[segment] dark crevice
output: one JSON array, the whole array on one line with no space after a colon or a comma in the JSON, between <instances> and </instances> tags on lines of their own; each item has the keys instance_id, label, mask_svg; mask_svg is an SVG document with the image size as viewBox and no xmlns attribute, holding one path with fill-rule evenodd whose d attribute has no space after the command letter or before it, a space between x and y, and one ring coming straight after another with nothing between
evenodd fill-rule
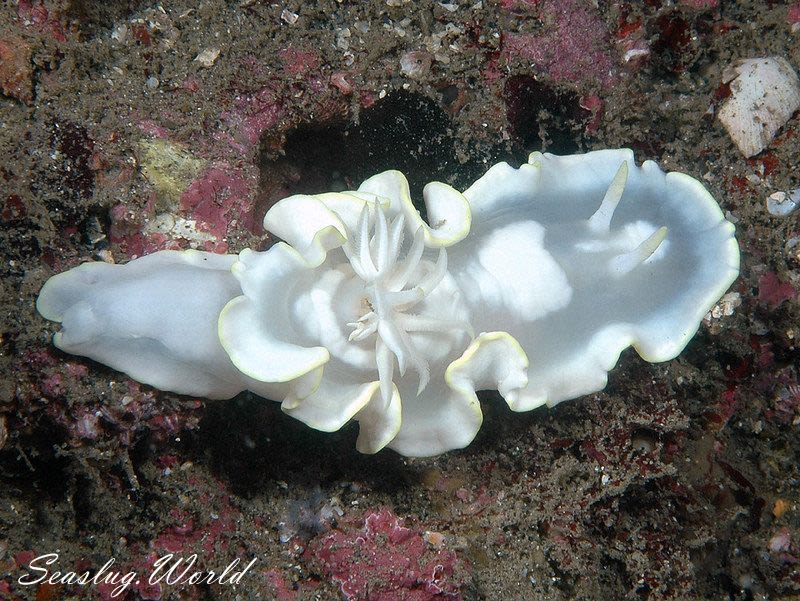
<instances>
[{"instance_id":1,"label":"dark crevice","mask_svg":"<svg viewBox=\"0 0 800 601\"><path fill-rule=\"evenodd\" d=\"M362 181L382 171L393 169L401 171L408 178L412 200L422 210L422 190L429 181L441 181L463 190L486 170L485 162L476 157L464 163L459 161L450 117L437 102L419 94L401 91L389 95L372 106L360 112L358 122L343 120L300 124L286 136L282 157L271 158L270 144L264 143L261 164L261 185L258 211L265 212L275 201L292 194L312 194L357 188Z\"/></svg>"},{"instance_id":2,"label":"dark crevice","mask_svg":"<svg viewBox=\"0 0 800 601\"><path fill-rule=\"evenodd\" d=\"M341 480L363 479L384 490L396 492L404 487L402 460L394 451L385 450L375 455L364 455L356 451L354 442L359 428L354 422L335 432L329 433L318 431L295 419L282 413L279 404L245 393L229 401L208 404L207 414L196 431L185 433L189 449L194 449L198 455L203 455L210 468L237 494L244 496L256 494L268 481L279 480L309 488Z\"/></svg>"},{"instance_id":3,"label":"dark crevice","mask_svg":"<svg viewBox=\"0 0 800 601\"><path fill-rule=\"evenodd\" d=\"M150 7L151 3L141 0L114 0L110 2L75 2L67 4L66 16L74 22L78 24L81 32L86 39L91 39L111 30L116 24L123 23L134 15Z\"/></svg>"},{"instance_id":4,"label":"dark crevice","mask_svg":"<svg viewBox=\"0 0 800 601\"><path fill-rule=\"evenodd\" d=\"M556 90L530 76L516 76L508 79L503 89L503 97L506 107L510 130L516 146L522 151L546 150L556 154L571 154L581 151L577 140L592 112L580 107L580 97L572 92Z\"/></svg>"}]
</instances>

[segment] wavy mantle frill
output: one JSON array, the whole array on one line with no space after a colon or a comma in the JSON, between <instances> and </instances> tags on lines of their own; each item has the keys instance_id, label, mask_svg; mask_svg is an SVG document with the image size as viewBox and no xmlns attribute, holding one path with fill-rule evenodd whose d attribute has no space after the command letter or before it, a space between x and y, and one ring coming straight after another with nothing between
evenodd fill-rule
<instances>
[{"instance_id":1,"label":"wavy mantle frill","mask_svg":"<svg viewBox=\"0 0 800 601\"><path fill-rule=\"evenodd\" d=\"M630 150L607 150L561 157L536 152L518 169L498 163L462 194L444 183L428 183L423 192L429 223L423 221L411 201L406 179L393 170L369 178L355 191L289 197L277 203L265 216L264 228L283 240L264 252L245 250L236 257L189 251L162 251L121 266L90 262L48 280L36 304L43 317L63 323L53 342L65 351L90 357L161 389L211 398L228 398L246 389L281 402L283 411L322 431L335 431L354 418L359 422L358 450L371 453L387 446L407 456L428 456L468 445L483 421L476 390L497 389L513 411L525 411L603 389L622 350L631 345L649 362L673 359L693 337L703 317L738 275L739 253L733 226L701 183L682 173L663 173L653 161L636 167Z\"/></svg>"}]
</instances>

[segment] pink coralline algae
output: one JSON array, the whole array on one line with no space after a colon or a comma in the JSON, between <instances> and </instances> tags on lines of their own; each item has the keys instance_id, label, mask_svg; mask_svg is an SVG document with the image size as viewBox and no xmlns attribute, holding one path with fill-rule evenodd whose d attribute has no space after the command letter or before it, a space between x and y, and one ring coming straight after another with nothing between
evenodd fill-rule
<instances>
[{"instance_id":1,"label":"pink coralline algae","mask_svg":"<svg viewBox=\"0 0 800 601\"><path fill-rule=\"evenodd\" d=\"M545 74L554 80L571 82L581 85L596 85L607 89L615 80L615 64L610 54L606 27L595 11L575 0L543 0L535 2L529 0L525 2L503 4L509 7L525 3L539 11L539 17L544 27L539 31L532 33L509 33L504 36L501 54L509 61L518 58L532 62L536 70Z\"/></svg>"},{"instance_id":2,"label":"pink coralline algae","mask_svg":"<svg viewBox=\"0 0 800 601\"><path fill-rule=\"evenodd\" d=\"M12 593L10 584L4 580L0 580L0 598L10 601L14 601L21 600L21 598L14 595Z\"/></svg>"},{"instance_id":3,"label":"pink coralline algae","mask_svg":"<svg viewBox=\"0 0 800 601\"><path fill-rule=\"evenodd\" d=\"M787 22L791 25L800 24L800 2L796 2L791 6L790 6L787 12Z\"/></svg>"},{"instance_id":4,"label":"pink coralline algae","mask_svg":"<svg viewBox=\"0 0 800 601\"><path fill-rule=\"evenodd\" d=\"M130 584L130 590L136 595L120 596L119 583L101 583L96 587L101 601L110 601L134 598L143 601L160 601L167 598L196 599L199 585L190 583L188 578L197 571L208 574L209 569L219 576L225 565L206 565L208 558L226 557L223 563L233 565L232 570L243 570L249 560L243 557L229 560L225 554L230 547L230 535L236 531L236 523L241 520L241 513L230 505L229 498L220 484L220 494L213 499L204 493L198 497L199 505L213 508L213 517L195 517L175 508L169 513L173 523L162 531L143 550L137 545L132 546L132 558L117 567L121 573L132 572L149 577L138 578Z\"/></svg>"},{"instance_id":5,"label":"pink coralline algae","mask_svg":"<svg viewBox=\"0 0 800 601\"><path fill-rule=\"evenodd\" d=\"M595 95L590 95L588 96L584 96L579 99L579 106L591 113L591 117L585 128L585 132L590 135L596 133L602 121L604 110L604 104L602 99Z\"/></svg>"},{"instance_id":6,"label":"pink coralline algae","mask_svg":"<svg viewBox=\"0 0 800 601\"><path fill-rule=\"evenodd\" d=\"M29 105L33 103L33 77L32 50L31 45L18 36L5 34L0 40L0 91L7 96L14 98Z\"/></svg>"},{"instance_id":7,"label":"pink coralline algae","mask_svg":"<svg viewBox=\"0 0 800 601\"><path fill-rule=\"evenodd\" d=\"M202 403L198 400L186 402L179 409L170 410L161 405L153 392L142 390L138 383L127 382L127 393L118 399L84 405L64 402L64 397L83 386L83 379L89 372L85 365L73 362L59 364L52 353L29 353L20 369L34 369L39 376L39 391L48 401L46 412L55 424L62 428L70 445L81 446L88 440L95 440L102 435L109 436L113 434L121 445L129 448L145 432L149 432L158 440L166 440L185 430L196 428L199 422Z\"/></svg>"},{"instance_id":8,"label":"pink coralline algae","mask_svg":"<svg viewBox=\"0 0 800 601\"><path fill-rule=\"evenodd\" d=\"M231 134L221 133L216 136L228 142L232 148L241 153L245 154L257 148L262 135L266 131L276 126L284 115L284 111L278 99L278 94L270 88L265 88L254 94L236 97L232 110L222 112L220 116L221 121L227 125Z\"/></svg>"},{"instance_id":9,"label":"pink coralline algae","mask_svg":"<svg viewBox=\"0 0 800 601\"><path fill-rule=\"evenodd\" d=\"M784 302L794 299L798 293L791 284L782 282L774 272L767 272L759 279L758 286L759 290L758 295L759 302L766 305L772 309L776 309L781 306Z\"/></svg>"},{"instance_id":10,"label":"pink coralline algae","mask_svg":"<svg viewBox=\"0 0 800 601\"><path fill-rule=\"evenodd\" d=\"M797 549L792 540L792 536L790 530L785 527L781 527L768 541L767 546L774 559L783 564L795 564L798 562Z\"/></svg>"},{"instance_id":11,"label":"pink coralline algae","mask_svg":"<svg viewBox=\"0 0 800 601\"><path fill-rule=\"evenodd\" d=\"M460 600L467 575L465 562L459 559L454 552L443 549L435 550L428 546L421 532L405 527L402 521L390 509L384 509L366 514L362 528L340 526L340 529L312 541L304 556L319 565L326 576L340 585L343 596L346 600L395 601L435 601L443 599Z\"/></svg>"},{"instance_id":12,"label":"pink coralline algae","mask_svg":"<svg viewBox=\"0 0 800 601\"><path fill-rule=\"evenodd\" d=\"M189 186L181 197L181 208L198 221L198 227L214 235L218 244L213 248L205 248L205 250L216 252L227 252L227 244L222 241L228 234L229 226L238 225L253 232L254 222L251 213L252 208L250 199L251 189L250 181L244 173L225 165L210 168ZM238 219L238 224L232 222ZM253 184L256 178L252 178Z\"/></svg>"},{"instance_id":13,"label":"pink coralline algae","mask_svg":"<svg viewBox=\"0 0 800 601\"><path fill-rule=\"evenodd\" d=\"M51 15L43 0L19 0L17 7L17 14L24 26L37 30L41 33L49 36L59 43L66 43L67 37L57 15Z\"/></svg>"},{"instance_id":14,"label":"pink coralline algae","mask_svg":"<svg viewBox=\"0 0 800 601\"><path fill-rule=\"evenodd\" d=\"M258 175L255 169L235 168L224 162L219 162L206 170L188 186L181 196L178 215L196 222L197 230L211 235L211 239L204 240L196 247L209 252L224 253L228 251L228 240L230 236L244 230L254 233L260 232L260 225L253 215L252 197L258 181ZM110 239L114 244L119 244L127 255L133 258L166 249L179 250L186 248L187 241L161 232L149 232L144 229L145 215L152 219L155 215L156 196L154 192L142 210L136 210L125 204L115 205L110 211L111 222Z\"/></svg>"},{"instance_id":15,"label":"pink coralline algae","mask_svg":"<svg viewBox=\"0 0 800 601\"><path fill-rule=\"evenodd\" d=\"M784 527L779 530L770 540L768 543L769 550L774 553L790 551L791 545L791 535L789 529Z\"/></svg>"},{"instance_id":16,"label":"pink coralline algae","mask_svg":"<svg viewBox=\"0 0 800 601\"><path fill-rule=\"evenodd\" d=\"M316 53L296 49L296 48L289 47L279 51L278 55L284 65L284 69L290 74L295 76L314 71L319 67L320 62L320 58Z\"/></svg>"}]
</instances>

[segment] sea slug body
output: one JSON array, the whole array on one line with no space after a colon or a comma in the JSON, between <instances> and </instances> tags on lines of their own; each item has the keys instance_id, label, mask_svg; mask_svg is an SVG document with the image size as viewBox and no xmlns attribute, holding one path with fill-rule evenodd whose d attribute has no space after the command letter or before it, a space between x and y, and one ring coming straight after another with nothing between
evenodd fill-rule
<instances>
[{"instance_id":1,"label":"sea slug body","mask_svg":"<svg viewBox=\"0 0 800 601\"><path fill-rule=\"evenodd\" d=\"M245 390L282 402L283 411L322 431L335 431L351 420L359 421L358 450L371 454L387 446L407 456L430 456L470 444L482 422L476 390L497 389L513 411L525 411L603 389L621 351L632 345L648 362L673 359L694 335L702 319L738 275L739 253L732 226L704 187L686 174L662 172L653 161L636 167L630 150L606 150L562 157L534 152L519 169L499 162L464 192L434 181L423 192L430 224L423 221L412 203L406 179L396 170L377 174L352 192L292 196L277 203L264 218L265 229L284 240L262 253L245 249L237 257L165 250L121 266L88 263L49 279L36 304L44 317L63 323L53 342L63 350L93 358L163 390L225 399Z\"/></svg>"}]
</instances>

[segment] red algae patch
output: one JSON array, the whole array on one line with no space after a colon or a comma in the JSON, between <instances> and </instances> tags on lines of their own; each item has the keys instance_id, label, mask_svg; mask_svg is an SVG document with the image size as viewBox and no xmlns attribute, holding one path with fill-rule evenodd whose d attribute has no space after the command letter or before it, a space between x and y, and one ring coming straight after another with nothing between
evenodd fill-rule
<instances>
[{"instance_id":1,"label":"red algae patch","mask_svg":"<svg viewBox=\"0 0 800 601\"><path fill-rule=\"evenodd\" d=\"M338 583L346 600L377 599L399 601L432 601L438 599L462 599L461 591L467 579L466 564L454 552L438 547L434 549L427 543L423 532L404 526L403 521L388 508L366 513L362 526L347 525L311 542L304 556L320 567L325 576Z\"/></svg>"}]
</instances>

